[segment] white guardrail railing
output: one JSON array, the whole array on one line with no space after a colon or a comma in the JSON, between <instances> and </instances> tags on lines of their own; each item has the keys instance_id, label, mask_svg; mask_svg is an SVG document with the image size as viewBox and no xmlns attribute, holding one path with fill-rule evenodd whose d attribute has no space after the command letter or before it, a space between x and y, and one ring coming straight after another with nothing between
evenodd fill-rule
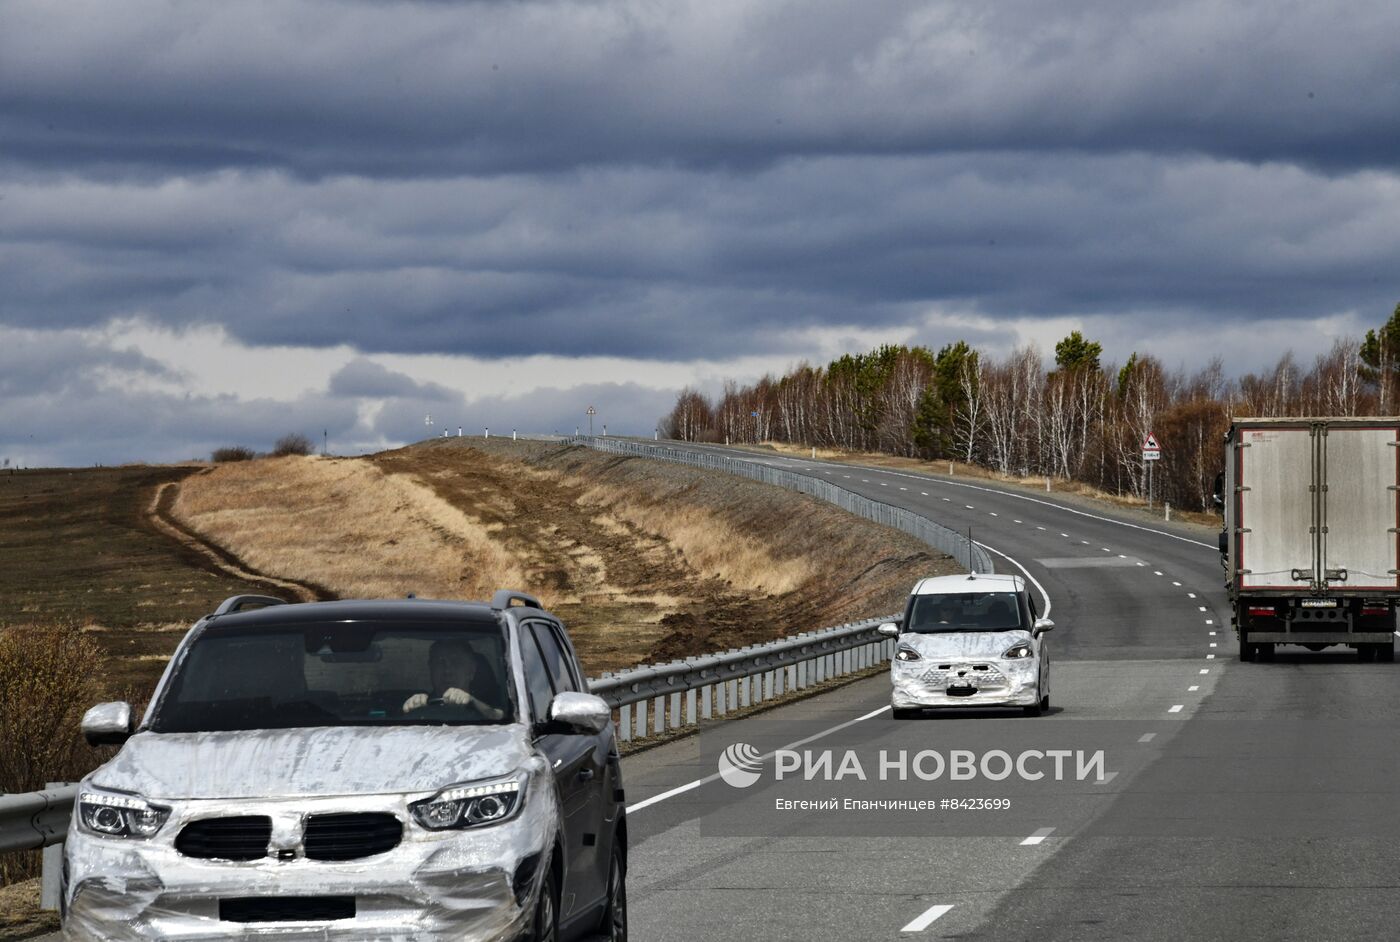
<instances>
[{"instance_id":1,"label":"white guardrail railing","mask_svg":"<svg viewBox=\"0 0 1400 942\"><path fill-rule=\"evenodd\" d=\"M969 540L968 536L937 523L913 511L863 496L826 480L753 460L705 451L696 451L623 439L592 437L575 437L567 440L570 444L581 445L612 454L648 458L726 472L803 493L836 505L855 515L902 531L951 557L966 570L987 573L996 571L988 551Z\"/></svg>"}]
</instances>

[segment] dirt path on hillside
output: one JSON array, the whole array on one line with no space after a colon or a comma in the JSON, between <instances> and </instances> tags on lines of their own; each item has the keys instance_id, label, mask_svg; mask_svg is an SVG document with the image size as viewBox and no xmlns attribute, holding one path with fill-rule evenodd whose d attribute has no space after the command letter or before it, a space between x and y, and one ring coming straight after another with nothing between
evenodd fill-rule
<instances>
[{"instance_id":1,"label":"dirt path on hillside","mask_svg":"<svg viewBox=\"0 0 1400 942\"><path fill-rule=\"evenodd\" d=\"M147 522L158 532L191 550L207 561L209 567L223 574L264 586L271 590L291 595L294 601L323 601L337 598L336 594L325 588L311 583L274 577L251 568L231 552L209 541L183 525L173 516L171 509L178 494L179 483L167 482L156 487L146 515Z\"/></svg>"}]
</instances>

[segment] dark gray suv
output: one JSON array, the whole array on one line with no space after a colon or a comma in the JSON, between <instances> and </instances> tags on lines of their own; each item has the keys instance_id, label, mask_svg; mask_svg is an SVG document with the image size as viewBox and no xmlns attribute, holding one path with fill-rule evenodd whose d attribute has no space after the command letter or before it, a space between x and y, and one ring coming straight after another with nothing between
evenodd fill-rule
<instances>
[{"instance_id":1,"label":"dark gray suv","mask_svg":"<svg viewBox=\"0 0 1400 942\"><path fill-rule=\"evenodd\" d=\"M588 692L574 650L561 623L528 595L503 590L491 604L410 600L286 604L265 597L235 596L195 625L178 647L138 727L127 704L99 704L84 718L84 733L93 744L122 744L119 754L82 781L64 861L64 929L69 939L430 939L477 940L626 938L626 830L620 767L609 706Z\"/></svg>"}]
</instances>

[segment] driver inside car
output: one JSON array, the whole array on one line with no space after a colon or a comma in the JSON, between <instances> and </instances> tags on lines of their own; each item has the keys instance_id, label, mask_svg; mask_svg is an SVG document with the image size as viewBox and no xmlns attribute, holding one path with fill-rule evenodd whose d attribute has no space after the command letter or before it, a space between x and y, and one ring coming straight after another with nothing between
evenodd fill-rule
<instances>
[{"instance_id":1,"label":"driver inside car","mask_svg":"<svg viewBox=\"0 0 1400 942\"><path fill-rule=\"evenodd\" d=\"M479 656L468 644L440 639L429 647L429 666L432 692L412 694L403 704L402 711L407 714L427 706L435 700L443 704L464 707L472 707L487 720L500 720L504 714L503 710L492 705L470 692L480 667Z\"/></svg>"}]
</instances>

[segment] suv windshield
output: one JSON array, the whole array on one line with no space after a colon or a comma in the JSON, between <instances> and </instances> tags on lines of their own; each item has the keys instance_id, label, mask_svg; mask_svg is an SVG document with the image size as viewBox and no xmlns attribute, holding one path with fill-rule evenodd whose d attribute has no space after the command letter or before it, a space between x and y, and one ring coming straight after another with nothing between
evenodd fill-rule
<instances>
[{"instance_id":1,"label":"suv windshield","mask_svg":"<svg viewBox=\"0 0 1400 942\"><path fill-rule=\"evenodd\" d=\"M157 706L150 728L165 733L362 725L474 725L512 722L514 712L503 632L498 625L432 626L349 623L242 628L209 627L188 649Z\"/></svg>"},{"instance_id":2,"label":"suv windshield","mask_svg":"<svg viewBox=\"0 0 1400 942\"><path fill-rule=\"evenodd\" d=\"M977 631L1007 631L1025 627L1017 594L1013 592L972 592L966 593L935 595L918 595L911 598L903 629L907 632L925 633Z\"/></svg>"}]
</instances>

